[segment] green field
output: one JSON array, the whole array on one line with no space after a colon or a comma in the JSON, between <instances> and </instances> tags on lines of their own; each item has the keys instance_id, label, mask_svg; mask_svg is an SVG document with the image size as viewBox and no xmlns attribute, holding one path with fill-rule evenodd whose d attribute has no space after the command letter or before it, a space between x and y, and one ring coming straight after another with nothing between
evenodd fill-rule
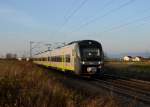
<instances>
[{"instance_id":1,"label":"green field","mask_svg":"<svg viewBox=\"0 0 150 107\"><path fill-rule=\"evenodd\" d=\"M106 63L105 61L105 66L106 74L110 74L124 77L135 78L137 79L148 80L149 82L150 78L150 63L149 61L141 62L130 62L114 61L107 61Z\"/></svg>"}]
</instances>

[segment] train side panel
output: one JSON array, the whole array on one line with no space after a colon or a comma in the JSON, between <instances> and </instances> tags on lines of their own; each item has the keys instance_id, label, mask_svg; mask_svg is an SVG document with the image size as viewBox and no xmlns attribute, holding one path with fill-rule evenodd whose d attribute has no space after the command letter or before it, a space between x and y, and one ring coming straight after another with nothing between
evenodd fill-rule
<instances>
[{"instance_id":1,"label":"train side panel","mask_svg":"<svg viewBox=\"0 0 150 107\"><path fill-rule=\"evenodd\" d=\"M51 51L44 52L34 56L34 58L33 58L35 63L49 67L53 67L53 68L62 70L63 71L70 71L76 73L74 74L89 75L97 74L95 75L102 74L103 74L103 52L101 44L95 41L89 40L84 40L82 41L74 42L63 47L56 49L55 49Z\"/></svg>"},{"instance_id":2,"label":"train side panel","mask_svg":"<svg viewBox=\"0 0 150 107\"><path fill-rule=\"evenodd\" d=\"M33 59L37 59L39 60L34 60L34 63L46 66L48 67L52 67L57 69L61 69L63 71L67 70L72 71L76 70L75 69L74 55L75 51L75 44L67 46L57 49L56 49L52 51L45 52L38 55L33 56L36 57Z\"/></svg>"}]
</instances>

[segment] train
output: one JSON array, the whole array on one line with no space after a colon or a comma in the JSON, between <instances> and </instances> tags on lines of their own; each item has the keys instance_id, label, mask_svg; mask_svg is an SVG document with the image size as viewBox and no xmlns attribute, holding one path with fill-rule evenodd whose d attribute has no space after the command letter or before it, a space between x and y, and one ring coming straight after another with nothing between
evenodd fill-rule
<instances>
[{"instance_id":1,"label":"train","mask_svg":"<svg viewBox=\"0 0 150 107\"><path fill-rule=\"evenodd\" d=\"M49 67L63 71L68 71L78 75L85 75L83 76L89 75L87 76L96 75L103 75L104 71L103 69L104 67L104 54L101 43L97 41L93 40L80 40L78 41L74 41L64 46L51 50L46 51L33 55L33 59L32 59L34 63L48 67Z\"/></svg>"}]
</instances>

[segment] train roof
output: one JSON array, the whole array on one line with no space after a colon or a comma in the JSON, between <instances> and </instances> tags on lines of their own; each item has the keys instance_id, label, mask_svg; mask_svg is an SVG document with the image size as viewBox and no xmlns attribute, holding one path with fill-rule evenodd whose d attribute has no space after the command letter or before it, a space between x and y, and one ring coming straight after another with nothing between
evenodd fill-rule
<instances>
[{"instance_id":1,"label":"train roof","mask_svg":"<svg viewBox=\"0 0 150 107\"><path fill-rule=\"evenodd\" d=\"M97 41L93 40L77 40L79 41L74 41L67 44L63 46L55 48L56 49L58 49L66 46L71 45L75 43L80 43L89 42L93 42L99 44L101 44ZM45 51L40 52L36 54L33 55L38 55L43 53L53 51L51 50L47 50Z\"/></svg>"},{"instance_id":2,"label":"train roof","mask_svg":"<svg viewBox=\"0 0 150 107\"><path fill-rule=\"evenodd\" d=\"M38 55L46 52L50 52L52 50L45 50L47 51L42 51L38 53L37 53L33 55Z\"/></svg>"},{"instance_id":3,"label":"train roof","mask_svg":"<svg viewBox=\"0 0 150 107\"><path fill-rule=\"evenodd\" d=\"M81 40L77 41L74 41L67 44L70 45L76 43L88 42L92 42L99 43L98 41L92 40Z\"/></svg>"}]
</instances>

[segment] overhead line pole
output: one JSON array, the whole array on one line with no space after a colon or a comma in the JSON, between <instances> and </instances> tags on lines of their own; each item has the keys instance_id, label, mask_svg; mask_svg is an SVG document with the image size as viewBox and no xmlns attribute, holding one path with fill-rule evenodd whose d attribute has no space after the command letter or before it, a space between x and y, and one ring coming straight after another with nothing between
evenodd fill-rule
<instances>
[{"instance_id":1,"label":"overhead line pole","mask_svg":"<svg viewBox=\"0 0 150 107\"><path fill-rule=\"evenodd\" d=\"M32 58L32 43L34 42L30 41L30 58Z\"/></svg>"},{"instance_id":2,"label":"overhead line pole","mask_svg":"<svg viewBox=\"0 0 150 107\"><path fill-rule=\"evenodd\" d=\"M33 49L37 48L38 44L42 44L41 43L46 46L47 46L48 51L50 51L52 46L52 44L48 43L37 42L31 41L30 42L30 58L32 58L33 50ZM34 45L33 47L33 43L36 43L35 47Z\"/></svg>"}]
</instances>

